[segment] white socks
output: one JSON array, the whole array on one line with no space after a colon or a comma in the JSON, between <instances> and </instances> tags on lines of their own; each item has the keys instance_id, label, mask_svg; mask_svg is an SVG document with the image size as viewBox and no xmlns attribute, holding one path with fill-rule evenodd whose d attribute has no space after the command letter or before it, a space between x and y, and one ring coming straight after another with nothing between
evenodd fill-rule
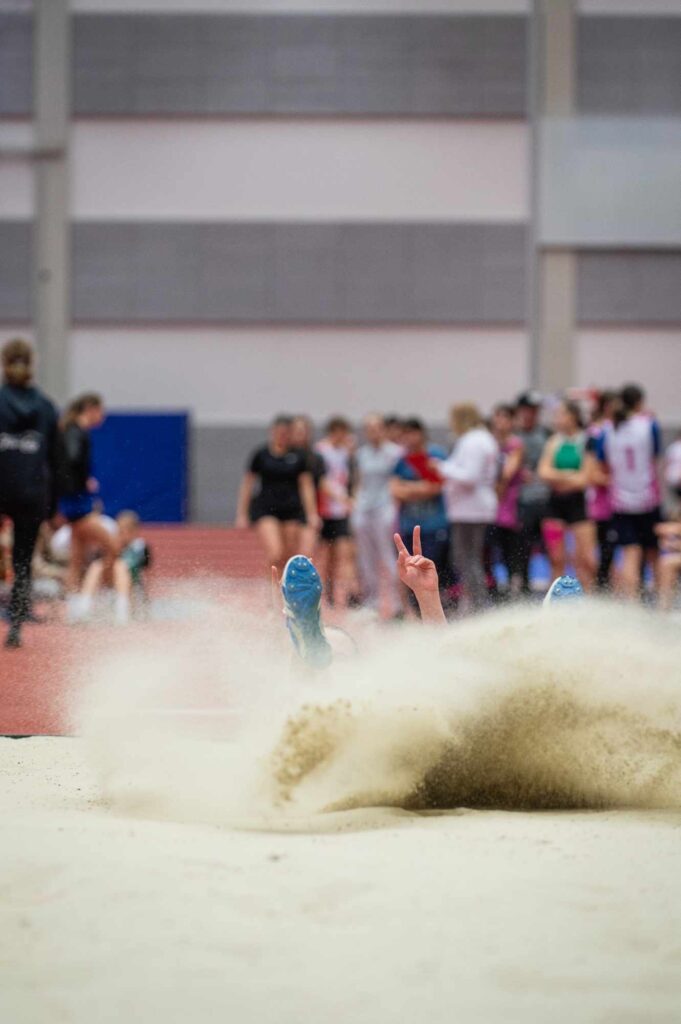
<instances>
[{"instance_id":1,"label":"white socks","mask_svg":"<svg viewBox=\"0 0 681 1024\"><path fill-rule=\"evenodd\" d=\"M130 600L128 596L124 594L117 594L115 598L114 613L115 621L117 625L125 625L129 623L130 619Z\"/></svg>"},{"instance_id":2,"label":"white socks","mask_svg":"<svg viewBox=\"0 0 681 1024\"><path fill-rule=\"evenodd\" d=\"M92 598L88 596L79 594L75 594L70 596L67 601L67 621L72 624L84 621L89 617L92 609Z\"/></svg>"},{"instance_id":3,"label":"white socks","mask_svg":"<svg viewBox=\"0 0 681 1024\"><path fill-rule=\"evenodd\" d=\"M93 601L92 597L79 594L69 596L67 600L67 609L66 616L68 624L76 624L88 621L92 613ZM128 625L131 614L129 595L116 594L114 600L114 620L116 625Z\"/></svg>"}]
</instances>

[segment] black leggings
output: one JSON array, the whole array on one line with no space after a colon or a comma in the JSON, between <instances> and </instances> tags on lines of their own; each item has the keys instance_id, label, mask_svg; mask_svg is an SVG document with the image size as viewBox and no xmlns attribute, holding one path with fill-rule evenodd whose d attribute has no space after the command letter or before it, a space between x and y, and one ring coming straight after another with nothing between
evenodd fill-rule
<instances>
[{"instance_id":1,"label":"black leggings","mask_svg":"<svg viewBox=\"0 0 681 1024\"><path fill-rule=\"evenodd\" d=\"M31 611L32 563L34 550L40 527L45 515L43 503L39 505L7 505L0 508L0 515L8 516L13 522L13 544L12 557L14 576L14 581L9 604L9 614L10 624L14 626L21 624Z\"/></svg>"},{"instance_id":2,"label":"black leggings","mask_svg":"<svg viewBox=\"0 0 681 1024\"><path fill-rule=\"evenodd\" d=\"M495 525L490 528L488 535L489 543L492 548L496 548L501 561L507 572L510 586L512 576L518 576L522 578L524 562L521 547L521 535L519 530L514 530L508 527Z\"/></svg>"},{"instance_id":3,"label":"black leggings","mask_svg":"<svg viewBox=\"0 0 681 1024\"><path fill-rule=\"evenodd\" d=\"M596 582L597 588L601 590L610 588L611 584L610 576L612 564L618 541L617 532L613 520L596 521L598 542L600 553Z\"/></svg>"}]
</instances>

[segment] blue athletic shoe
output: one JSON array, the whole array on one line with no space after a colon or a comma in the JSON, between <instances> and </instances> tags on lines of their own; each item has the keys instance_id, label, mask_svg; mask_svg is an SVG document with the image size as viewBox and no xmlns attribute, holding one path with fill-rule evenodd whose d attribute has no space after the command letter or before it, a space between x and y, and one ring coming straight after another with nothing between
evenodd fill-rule
<instances>
[{"instance_id":1,"label":"blue athletic shoe","mask_svg":"<svg viewBox=\"0 0 681 1024\"><path fill-rule=\"evenodd\" d=\"M289 559L284 569L281 584L287 627L297 653L303 661L316 668L324 668L332 661L331 648L325 636L321 622L320 610L323 587L319 574L310 559L300 554Z\"/></svg>"},{"instance_id":2,"label":"blue athletic shoe","mask_svg":"<svg viewBox=\"0 0 681 1024\"><path fill-rule=\"evenodd\" d=\"M561 576L555 580L549 589L544 600L544 605L548 605L558 601L578 599L584 597L584 592L582 586L578 580L571 576Z\"/></svg>"}]
</instances>

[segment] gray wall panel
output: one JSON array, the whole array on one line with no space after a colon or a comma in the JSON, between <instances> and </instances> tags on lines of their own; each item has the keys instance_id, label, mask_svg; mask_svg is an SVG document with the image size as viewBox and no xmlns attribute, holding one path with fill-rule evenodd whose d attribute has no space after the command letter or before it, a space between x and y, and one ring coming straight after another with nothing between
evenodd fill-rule
<instances>
[{"instance_id":1,"label":"gray wall panel","mask_svg":"<svg viewBox=\"0 0 681 1024\"><path fill-rule=\"evenodd\" d=\"M323 114L491 116L523 116L525 111L525 19L521 16L270 15L84 14L74 16L74 107L78 114L146 115L151 114ZM585 113L674 114L681 112L681 17L580 17L578 32L578 108ZM31 18L26 13L0 13L0 116L28 115L31 108Z\"/></svg>"},{"instance_id":2,"label":"gray wall panel","mask_svg":"<svg viewBox=\"0 0 681 1024\"><path fill-rule=\"evenodd\" d=\"M74 315L77 321L168 322L312 322L323 323L440 322L445 323L520 322L523 317L524 263L524 230L522 225L508 224L233 224L79 223L74 226Z\"/></svg>"},{"instance_id":3,"label":"gray wall panel","mask_svg":"<svg viewBox=\"0 0 681 1024\"><path fill-rule=\"evenodd\" d=\"M78 15L75 19L74 107L79 114L345 114L382 115L523 116L525 103L525 20L521 17L490 16L276 15L106 15Z\"/></svg>"},{"instance_id":4,"label":"gray wall panel","mask_svg":"<svg viewBox=\"0 0 681 1024\"><path fill-rule=\"evenodd\" d=\"M580 253L578 264L578 316L580 321L596 323L662 323L681 324L681 252L610 252Z\"/></svg>"},{"instance_id":5,"label":"gray wall panel","mask_svg":"<svg viewBox=\"0 0 681 1024\"><path fill-rule=\"evenodd\" d=\"M590 16L578 19L578 109L586 113L641 114L681 114L681 17L624 17Z\"/></svg>"},{"instance_id":6,"label":"gray wall panel","mask_svg":"<svg viewBox=\"0 0 681 1024\"><path fill-rule=\"evenodd\" d=\"M524 288L523 227L518 225L260 225L171 225L87 223L74 226L74 318L76 322L261 322L370 323L410 321L416 323L522 323ZM681 251L598 250L578 253L578 320L584 323L681 324ZM0 222L0 321L27 321L30 313L30 265L31 227L27 222Z\"/></svg>"},{"instance_id":7,"label":"gray wall panel","mask_svg":"<svg viewBox=\"0 0 681 1024\"><path fill-rule=\"evenodd\" d=\"M31 250L31 226L24 222L0 222L0 321L28 321L30 312Z\"/></svg>"},{"instance_id":8,"label":"gray wall panel","mask_svg":"<svg viewBox=\"0 0 681 1024\"><path fill-rule=\"evenodd\" d=\"M25 116L31 113L32 101L32 56L31 52L32 32L31 16L14 12L0 13L0 116Z\"/></svg>"},{"instance_id":9,"label":"gray wall panel","mask_svg":"<svg viewBox=\"0 0 681 1024\"><path fill-rule=\"evenodd\" d=\"M233 522L235 515L238 488L249 453L265 441L267 427L234 426L193 426L191 440L190 519L196 522L213 523Z\"/></svg>"}]
</instances>

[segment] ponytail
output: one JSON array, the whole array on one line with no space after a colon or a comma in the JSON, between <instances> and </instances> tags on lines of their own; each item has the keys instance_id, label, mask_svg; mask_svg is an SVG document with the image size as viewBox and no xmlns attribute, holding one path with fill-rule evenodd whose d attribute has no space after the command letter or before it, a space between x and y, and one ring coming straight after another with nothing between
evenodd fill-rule
<instances>
[{"instance_id":1,"label":"ponytail","mask_svg":"<svg viewBox=\"0 0 681 1024\"><path fill-rule=\"evenodd\" d=\"M639 408L645 397L643 390L636 384L629 384L624 386L618 396L618 400L614 413L614 423L616 430Z\"/></svg>"}]
</instances>

